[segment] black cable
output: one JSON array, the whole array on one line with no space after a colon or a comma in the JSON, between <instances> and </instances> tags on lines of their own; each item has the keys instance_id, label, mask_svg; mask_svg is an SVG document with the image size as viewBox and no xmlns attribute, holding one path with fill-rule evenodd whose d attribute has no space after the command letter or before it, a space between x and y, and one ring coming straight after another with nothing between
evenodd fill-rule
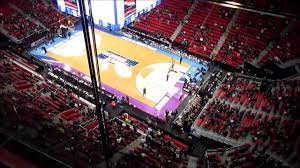
<instances>
[{"instance_id":1,"label":"black cable","mask_svg":"<svg viewBox=\"0 0 300 168\"><path fill-rule=\"evenodd\" d=\"M97 120L98 118L99 129L101 136L102 137L99 136L100 141L102 141L103 150L105 158L106 168L110 168L111 167L111 163L109 160L109 154L107 140L107 135L105 129L104 118L101 109L102 109L100 103L98 92L97 82L96 77L94 66L94 63L92 49L90 38L89 30L85 7L84 0L79 0L79 7L81 15L82 25L84 36L88 61L89 68L91 80L93 88L93 95L95 99L96 110Z\"/></svg>"},{"instance_id":2,"label":"black cable","mask_svg":"<svg viewBox=\"0 0 300 168\"><path fill-rule=\"evenodd\" d=\"M93 41L92 41L94 52L94 57L96 61L97 78L98 82L99 90L99 94L101 105L101 111L102 117L104 121L104 127L107 128L105 115L104 110L104 99L102 91L102 87L101 80L98 57L97 47L95 35L95 29L93 15L92 9L91 0L88 0L89 12L90 17L90 21L92 37ZM108 136L105 137L107 138L106 140L109 145L110 142L109 136ZM106 135L108 135L108 133L107 129L105 129L106 133Z\"/></svg>"}]
</instances>

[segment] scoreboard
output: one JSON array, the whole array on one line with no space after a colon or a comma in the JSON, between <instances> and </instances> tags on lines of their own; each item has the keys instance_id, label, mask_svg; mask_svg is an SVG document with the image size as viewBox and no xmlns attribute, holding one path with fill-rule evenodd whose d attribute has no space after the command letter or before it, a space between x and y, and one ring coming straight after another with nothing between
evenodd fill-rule
<instances>
[{"instance_id":1,"label":"scoreboard","mask_svg":"<svg viewBox=\"0 0 300 168\"><path fill-rule=\"evenodd\" d=\"M125 18L135 13L136 11L136 0L124 0L124 14Z\"/></svg>"},{"instance_id":2,"label":"scoreboard","mask_svg":"<svg viewBox=\"0 0 300 168\"><path fill-rule=\"evenodd\" d=\"M77 0L64 0L64 1L66 7L71 8L75 10L79 9L78 8L77 4Z\"/></svg>"},{"instance_id":3,"label":"scoreboard","mask_svg":"<svg viewBox=\"0 0 300 168\"><path fill-rule=\"evenodd\" d=\"M94 20L95 24L114 30L120 30L124 26L132 22L139 16L144 14L148 12L161 3L161 0L91 0L91 5L92 7ZM57 0L58 9L66 13L70 14L74 16L81 16L78 8L78 4L77 0ZM86 8L88 8L87 0L85 0ZM87 13L90 10L86 9Z\"/></svg>"}]
</instances>

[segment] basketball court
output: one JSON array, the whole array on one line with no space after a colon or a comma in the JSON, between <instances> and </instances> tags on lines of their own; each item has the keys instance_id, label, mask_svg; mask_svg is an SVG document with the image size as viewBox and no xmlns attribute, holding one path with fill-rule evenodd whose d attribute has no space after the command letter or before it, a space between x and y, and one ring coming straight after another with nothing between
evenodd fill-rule
<instances>
[{"instance_id":1,"label":"basketball court","mask_svg":"<svg viewBox=\"0 0 300 168\"><path fill-rule=\"evenodd\" d=\"M179 98L185 93L182 90L184 79L196 73L197 69L202 67L207 70L207 66L185 59L180 64L179 60L180 56L174 54L160 49L149 46L121 35L113 35L103 31L95 29L98 57L101 74L102 87L106 90L118 96L129 96L130 103L142 110L154 116L164 118L164 114L165 110L174 110L179 106L180 102ZM84 42L83 32L80 29L73 31L71 39L56 38L54 43L50 44L44 45L47 49L46 55L41 47L33 50L32 53L36 56L53 65L59 66L67 70L76 74L81 73L86 80L89 80L89 71ZM201 76L196 77L201 79Z\"/></svg>"}]
</instances>

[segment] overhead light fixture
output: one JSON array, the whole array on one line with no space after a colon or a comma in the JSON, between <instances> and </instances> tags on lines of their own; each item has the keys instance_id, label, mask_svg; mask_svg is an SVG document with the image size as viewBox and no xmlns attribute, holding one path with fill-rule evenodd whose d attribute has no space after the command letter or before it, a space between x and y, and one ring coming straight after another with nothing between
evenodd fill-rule
<instances>
[{"instance_id":1,"label":"overhead light fixture","mask_svg":"<svg viewBox=\"0 0 300 168\"><path fill-rule=\"evenodd\" d=\"M242 6L242 4L237 2L231 1L226 1L224 2L231 5Z\"/></svg>"},{"instance_id":2,"label":"overhead light fixture","mask_svg":"<svg viewBox=\"0 0 300 168\"><path fill-rule=\"evenodd\" d=\"M222 6L232 8L241 8L239 7L234 5L226 4L219 4Z\"/></svg>"}]
</instances>

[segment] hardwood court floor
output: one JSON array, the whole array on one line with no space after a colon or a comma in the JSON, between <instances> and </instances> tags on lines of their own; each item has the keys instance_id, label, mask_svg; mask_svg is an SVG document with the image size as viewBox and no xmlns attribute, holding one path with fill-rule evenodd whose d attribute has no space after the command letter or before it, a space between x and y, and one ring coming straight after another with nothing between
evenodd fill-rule
<instances>
[{"instance_id":1,"label":"hardwood court floor","mask_svg":"<svg viewBox=\"0 0 300 168\"><path fill-rule=\"evenodd\" d=\"M131 67L108 63L108 62L98 58L101 72L101 82L141 102L153 107L159 102L156 102L148 96L142 96L141 86L137 86L143 81L138 81L137 75L140 74L145 78L153 72L151 71L160 71L159 69L147 68L148 67L156 64L165 65L171 64L172 58L156 51L156 49L152 49L122 38L104 32L99 30L95 30L98 41L97 48L98 54L106 51L110 51L118 54L124 57L138 62L138 64ZM49 48L47 55L55 59L60 62L62 62L89 76L88 64L84 47L85 47L83 36L79 36L76 38L72 38L69 40L63 41L63 44L58 45L54 48ZM179 62L177 59L174 65L182 68L187 71L192 66L183 62L179 65ZM159 83L163 83L162 78L157 78L157 80L153 79L153 82ZM175 85L175 83L170 83L170 85ZM160 91L158 85L158 92Z\"/></svg>"}]
</instances>

